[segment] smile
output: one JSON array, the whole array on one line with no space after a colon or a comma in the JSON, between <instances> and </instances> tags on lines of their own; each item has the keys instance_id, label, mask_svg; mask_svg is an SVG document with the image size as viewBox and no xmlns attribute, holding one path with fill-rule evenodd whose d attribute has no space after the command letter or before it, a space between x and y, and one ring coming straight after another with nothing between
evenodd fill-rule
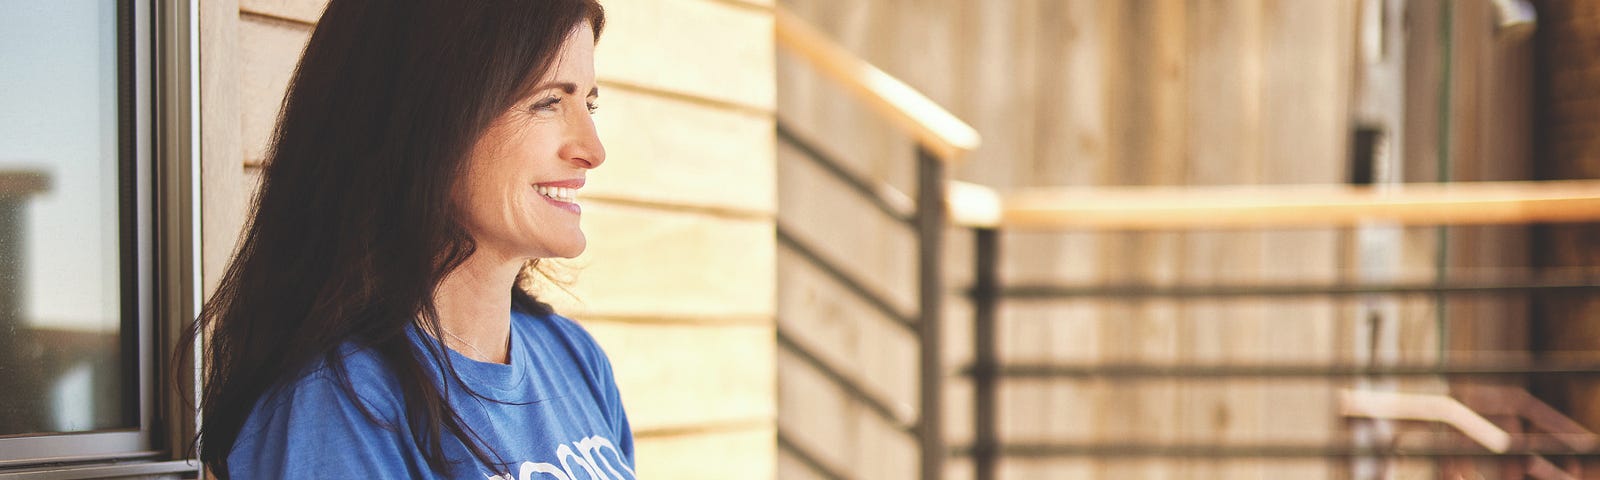
<instances>
[{"instance_id":1,"label":"smile","mask_svg":"<svg viewBox=\"0 0 1600 480\"><path fill-rule=\"evenodd\" d=\"M535 189L537 193L555 201L566 203L575 203L575 194L577 189L573 188L540 185L536 185Z\"/></svg>"},{"instance_id":2,"label":"smile","mask_svg":"<svg viewBox=\"0 0 1600 480\"><path fill-rule=\"evenodd\" d=\"M576 193L584 184L584 180L580 178L569 180L542 183L533 185L535 192L556 208L575 214L581 214L582 209L576 201Z\"/></svg>"}]
</instances>

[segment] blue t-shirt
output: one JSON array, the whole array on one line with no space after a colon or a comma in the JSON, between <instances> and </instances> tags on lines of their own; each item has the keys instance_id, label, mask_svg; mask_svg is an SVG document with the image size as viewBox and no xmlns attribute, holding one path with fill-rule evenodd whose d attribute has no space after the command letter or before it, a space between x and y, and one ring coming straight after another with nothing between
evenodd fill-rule
<instances>
[{"instance_id":1,"label":"blue t-shirt","mask_svg":"<svg viewBox=\"0 0 1600 480\"><path fill-rule=\"evenodd\" d=\"M344 362L356 399L346 394L327 365L316 365L309 373L259 400L228 457L231 479L325 478L398 479L437 478L535 480L635 480L632 436L606 356L587 332L574 322L558 315L540 316L512 312L510 364L480 363L447 349L452 366L476 393L504 404L476 397L452 380L444 382L449 404L507 466L491 467L478 462L456 437L441 428L444 451L455 462L444 476L430 470L405 418L405 406L398 380L375 352L346 346ZM420 346L439 341L411 327L410 338ZM443 377L440 363L427 361L427 370L436 380ZM360 401L382 424L374 423L356 402Z\"/></svg>"}]
</instances>

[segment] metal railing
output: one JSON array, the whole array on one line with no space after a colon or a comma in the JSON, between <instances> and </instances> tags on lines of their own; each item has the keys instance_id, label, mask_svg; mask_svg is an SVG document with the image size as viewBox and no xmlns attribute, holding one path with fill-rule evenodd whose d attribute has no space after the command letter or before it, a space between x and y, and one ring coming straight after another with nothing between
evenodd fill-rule
<instances>
[{"instance_id":1,"label":"metal railing","mask_svg":"<svg viewBox=\"0 0 1600 480\"><path fill-rule=\"evenodd\" d=\"M913 314L900 313L885 297L850 275L791 233L790 229L780 223L777 234L780 244L794 251L876 309L913 331L918 343L918 403L914 421L909 424L861 386L804 349L780 328L779 346L798 356L901 430L916 438L919 450L919 479L932 480L941 478L948 449L942 417L945 369L942 360L944 286L941 261L948 221L948 166L981 142L976 130L909 86L855 56L781 7L775 10L775 34L778 44L839 84L883 118L899 127L916 141L916 193L912 201L891 186L856 175L795 134L781 119L776 126L779 139L798 148L802 153L886 215L913 230L916 240L917 311ZM780 431L779 444L823 476L841 479L836 468L827 467Z\"/></svg>"},{"instance_id":2,"label":"metal railing","mask_svg":"<svg viewBox=\"0 0 1600 480\"><path fill-rule=\"evenodd\" d=\"M901 434L913 437L919 448L918 479L940 479L949 456L971 457L976 479L994 479L1001 459L1082 457L1253 458L1525 458L1530 472L1559 472L1546 456L1570 463L1572 458L1600 456L1600 439L1523 393L1494 415L1519 415L1547 434L1513 434L1485 428L1480 416L1446 396L1386 396L1347 390L1336 416L1438 421L1473 439L1505 439L1464 446L1456 434L1430 436L1422 443L1380 445L1186 444L1126 442L1008 442L999 430L1000 383L1013 380L1089 379L1124 382L1172 379L1280 379L1495 378L1541 376L1600 376L1600 361L1511 361L1419 364L1310 363L1280 364L1030 363L1004 361L998 341L998 317L1002 303L1078 299L1136 301L1152 299L1217 300L1302 297L1329 298L1384 296L1586 295L1600 291L1600 277L1589 275L1539 275L1438 278L1431 282L1162 285L1130 284L1004 284L1001 275L1001 234L1010 230L1179 230L1197 228L1297 228L1309 225L1295 210L1320 209L1318 224L1348 225L1375 220L1403 223L1493 224L1600 220L1600 182L1409 185L1405 189L1301 186L1160 190L1146 188L1024 191L1006 197L949 181L949 164L979 142L975 131L909 87L856 58L779 7L776 20L779 45L802 57L917 141L915 197L904 195L887 183L862 176L803 137L780 117L776 137L879 213L911 231L916 238L916 311L909 312L780 221L777 230L779 244L917 340L917 409L910 413L844 367L832 364L779 324L777 345ZM951 226L973 232L974 283L965 293L973 303L973 363L954 370L974 383L972 444L950 445L942 419L946 368L942 363L944 278L941 252ZM778 446L822 478L850 479L847 473L779 428ZM1446 407L1447 413L1416 415L1420 407ZM1212 203L1194 201L1229 196L1246 196Z\"/></svg>"},{"instance_id":3,"label":"metal railing","mask_svg":"<svg viewBox=\"0 0 1600 480\"><path fill-rule=\"evenodd\" d=\"M1303 445L1266 444L1236 445L1106 442L1065 443L1005 441L998 430L1000 382L1008 380L1092 379L1119 382L1179 379L1329 379L1419 377L1440 378L1558 376L1600 376L1600 361L1540 361L1512 360L1389 365L1324 363L1272 364L1074 363L1028 363L1003 361L998 343L998 311L1004 301L1039 301L1072 299L1148 300L1153 299L1252 299L1266 297L1333 297L1357 295L1422 295L1593 294L1600 291L1600 276L1568 276L1500 281L1477 279L1466 281L1443 279L1430 283L1202 285L1095 285L1003 284L1000 273L1000 229L983 227L974 228L974 285L967 293L974 303L973 364L960 370L974 383L974 444L954 448L955 453L972 456L976 480L995 479L1000 458L1118 457L1213 458L1337 458L1360 457L1460 458L1477 457L1598 457L1600 450L1593 441L1575 444L1560 441L1561 434L1594 437L1590 432L1569 429L1544 435L1514 435L1512 446L1496 450L1485 446L1463 446L1442 441L1425 444L1366 447L1349 444Z\"/></svg>"},{"instance_id":4,"label":"metal railing","mask_svg":"<svg viewBox=\"0 0 1600 480\"><path fill-rule=\"evenodd\" d=\"M870 282L854 276L780 222L777 229L778 242L874 310L914 336L918 344L918 407L912 419L898 411L866 385L825 361L782 328L777 331L779 348L795 356L881 419L901 432L915 438L920 450L920 479L931 480L940 479L948 449L942 417L944 397L942 393L946 371L942 361L943 330L942 326L943 298L947 291L943 281L942 253L948 221L946 190L947 172L945 162L920 145L917 150L917 194L909 206L901 200L905 196L892 187L852 173L850 169L801 138L780 120L777 125L777 138L797 149L809 160L885 216L915 233L917 262L917 310L913 313L903 312L883 293L870 286ZM841 469L831 466L780 431L779 447L789 452L819 475L834 479L846 479Z\"/></svg>"},{"instance_id":5,"label":"metal railing","mask_svg":"<svg viewBox=\"0 0 1600 480\"><path fill-rule=\"evenodd\" d=\"M977 479L994 479L1001 458L1128 457L1199 458L1341 458L1403 456L1413 458L1537 458L1529 464L1549 465L1545 458L1600 457L1595 442L1573 444L1562 439L1589 433L1515 434L1513 444L1497 450L1448 442L1453 437L1435 436L1428 442L1375 448L1350 444L1302 445L1264 444L1243 445L1157 444L1131 442L1058 443L1005 441L998 430L999 383L1009 380L1092 379L1126 382L1179 379L1213 379L1496 378L1542 376L1600 376L1600 361L1543 361L1509 360L1416 364L1300 363L1206 365L1180 364L1003 362L998 342L998 312L1003 302L1029 302L1080 299L1131 301L1162 299L1231 301L1240 299L1372 296L1586 295L1600 292L1600 276L1576 274L1540 275L1481 275L1424 282L1161 285L1123 284L1006 284L1001 281L1001 236L1007 222L977 226L949 221L948 189L939 187L945 175L941 162L920 150L918 161L919 195L911 205L891 185L857 174L779 120L776 136L882 216L918 233L918 312L905 312L867 280L855 276L783 224L778 225L778 242L881 315L919 340L919 410L909 415L840 366L831 364L780 327L778 347L796 357L888 425L917 440L922 449L921 479L939 478L947 455L971 457ZM973 363L953 370L974 382L972 445L947 445L939 415L923 412L941 412L944 379L939 336L943 333L938 321L943 291L939 250L944 229L954 226L973 232L974 285L964 291L974 307ZM780 431L779 446L824 478L846 479L850 477ZM1179 228L1193 219L1175 219L1169 228ZM1600 211L1592 211L1576 218L1596 218Z\"/></svg>"}]
</instances>

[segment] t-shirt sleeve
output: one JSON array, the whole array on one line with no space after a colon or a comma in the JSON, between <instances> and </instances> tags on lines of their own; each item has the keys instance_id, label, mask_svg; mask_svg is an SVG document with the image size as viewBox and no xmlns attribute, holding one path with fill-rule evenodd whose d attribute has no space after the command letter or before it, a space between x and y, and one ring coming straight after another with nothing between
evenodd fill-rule
<instances>
[{"instance_id":1,"label":"t-shirt sleeve","mask_svg":"<svg viewBox=\"0 0 1600 480\"><path fill-rule=\"evenodd\" d=\"M420 478L415 455L407 455L409 440L395 427L400 411L384 399L353 398L325 374L312 374L264 401L251 416L229 456L229 471L232 479L328 478L395 479ZM363 412L357 401L367 406L370 412ZM374 418L386 424L375 423Z\"/></svg>"},{"instance_id":2,"label":"t-shirt sleeve","mask_svg":"<svg viewBox=\"0 0 1600 480\"><path fill-rule=\"evenodd\" d=\"M598 368L597 369L598 380L602 386L602 396L606 411L605 415L612 425L618 448L631 463L635 459L632 431L622 401L619 390L616 385L610 362L603 352L596 346Z\"/></svg>"}]
</instances>

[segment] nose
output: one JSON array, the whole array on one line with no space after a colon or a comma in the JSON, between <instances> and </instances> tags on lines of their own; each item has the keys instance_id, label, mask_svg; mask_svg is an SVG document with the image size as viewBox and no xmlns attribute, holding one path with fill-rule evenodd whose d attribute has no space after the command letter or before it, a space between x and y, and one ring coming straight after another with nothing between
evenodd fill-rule
<instances>
[{"instance_id":1,"label":"nose","mask_svg":"<svg viewBox=\"0 0 1600 480\"><path fill-rule=\"evenodd\" d=\"M605 161L606 154L593 119L585 111L582 120L567 123L572 126L567 137L563 143L563 148L561 154L563 158L582 168L591 169L598 167Z\"/></svg>"}]
</instances>

